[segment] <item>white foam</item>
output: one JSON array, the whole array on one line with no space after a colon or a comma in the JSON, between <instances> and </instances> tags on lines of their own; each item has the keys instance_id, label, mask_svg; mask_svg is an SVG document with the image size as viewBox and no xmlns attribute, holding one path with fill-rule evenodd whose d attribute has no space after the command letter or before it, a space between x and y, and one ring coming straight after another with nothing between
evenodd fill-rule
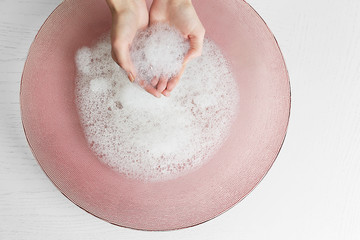
<instances>
[{"instance_id":1,"label":"white foam","mask_svg":"<svg viewBox=\"0 0 360 240\"><path fill-rule=\"evenodd\" d=\"M149 83L153 77L159 77L162 75L170 78L178 73L182 65L185 54L189 48L189 43L182 36L178 30L167 25L163 24L156 24L142 31L138 32L131 46L131 57L137 71L137 80L145 80Z\"/></svg>"},{"instance_id":2,"label":"white foam","mask_svg":"<svg viewBox=\"0 0 360 240\"><path fill-rule=\"evenodd\" d=\"M109 89L110 87L109 81L107 79L103 78L95 78L90 81L90 89L94 92L98 93L102 93Z\"/></svg>"},{"instance_id":3,"label":"white foam","mask_svg":"<svg viewBox=\"0 0 360 240\"><path fill-rule=\"evenodd\" d=\"M85 135L91 148L101 161L106 163L117 171L130 177L148 181L157 181L174 178L196 169L206 162L214 152L216 152L226 138L237 108L238 96L237 86L225 59L216 45L208 39L204 41L203 55L189 63L179 83L173 91L171 97L156 98L146 92L135 84L130 83L125 72L113 63L110 53L110 38L108 34L100 39L93 47L80 49L77 54L76 59L78 74L76 81L76 97L79 114ZM159 28L151 32L160 41L171 38L173 33L168 28L164 29ZM156 41L152 42L145 39L148 43L146 53L156 52L160 56L168 54L165 49L154 51L158 46ZM165 63L158 63L162 72L169 70ZM132 51L133 55L140 54L136 51L144 52L144 48ZM144 72L149 76L154 73ZM85 67L90 71L83 71Z\"/></svg>"},{"instance_id":4,"label":"white foam","mask_svg":"<svg viewBox=\"0 0 360 240\"><path fill-rule=\"evenodd\" d=\"M82 63L77 65L78 71L79 71L84 74L88 74L90 73L91 55L91 51L88 47L84 47L80 49L79 49L76 56L76 62L80 63Z\"/></svg>"}]
</instances>

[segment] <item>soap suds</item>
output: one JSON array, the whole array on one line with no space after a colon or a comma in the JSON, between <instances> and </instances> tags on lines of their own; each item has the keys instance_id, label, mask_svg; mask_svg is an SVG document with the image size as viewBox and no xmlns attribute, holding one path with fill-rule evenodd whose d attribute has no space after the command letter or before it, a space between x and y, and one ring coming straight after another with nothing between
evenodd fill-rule
<instances>
[{"instance_id":1,"label":"soap suds","mask_svg":"<svg viewBox=\"0 0 360 240\"><path fill-rule=\"evenodd\" d=\"M170 78L177 74L182 66L184 57L189 48L189 44L176 29L164 24L156 24L146 29L138 32L132 44L130 51L132 60L137 71L137 80L144 80L149 83L154 76L163 76Z\"/></svg>"},{"instance_id":2,"label":"soap suds","mask_svg":"<svg viewBox=\"0 0 360 240\"><path fill-rule=\"evenodd\" d=\"M78 71L76 82L76 101L82 126L90 147L100 160L119 172L129 177L147 181L159 181L175 178L196 169L202 165L216 152L227 137L236 112L239 97L236 83L226 60L219 49L212 41L205 39L202 56L190 61L179 83L173 91L170 97L155 98L137 85L129 81L127 75L111 58L111 48L109 34L105 34L92 48L84 47L79 49L75 58ZM136 39L131 54L138 69L146 81L156 74L176 74L187 50L186 43L182 38L178 38L171 27L160 25L148 32L137 34L144 39ZM143 56L147 57L146 61L134 60Z\"/></svg>"}]
</instances>

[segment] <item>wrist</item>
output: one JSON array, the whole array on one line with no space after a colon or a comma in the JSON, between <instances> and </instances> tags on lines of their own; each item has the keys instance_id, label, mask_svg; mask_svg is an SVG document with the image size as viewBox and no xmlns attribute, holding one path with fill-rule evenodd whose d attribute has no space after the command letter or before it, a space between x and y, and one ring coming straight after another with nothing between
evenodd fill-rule
<instances>
[{"instance_id":1,"label":"wrist","mask_svg":"<svg viewBox=\"0 0 360 240\"><path fill-rule=\"evenodd\" d=\"M178 5L186 3L187 4L192 4L191 0L153 0L153 3L172 5Z\"/></svg>"},{"instance_id":2,"label":"wrist","mask_svg":"<svg viewBox=\"0 0 360 240\"><path fill-rule=\"evenodd\" d=\"M131 9L136 8L137 3L144 2L145 4L145 0L106 0L107 3L112 13L113 12L121 12L127 9Z\"/></svg>"}]
</instances>

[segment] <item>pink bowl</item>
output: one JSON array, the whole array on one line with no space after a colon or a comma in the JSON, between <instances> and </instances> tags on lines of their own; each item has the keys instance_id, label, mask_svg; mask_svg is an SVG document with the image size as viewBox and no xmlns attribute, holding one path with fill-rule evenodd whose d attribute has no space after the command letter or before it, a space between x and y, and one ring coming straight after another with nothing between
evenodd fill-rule
<instances>
[{"instance_id":1,"label":"pink bowl","mask_svg":"<svg viewBox=\"0 0 360 240\"><path fill-rule=\"evenodd\" d=\"M146 182L129 179L115 172L98 160L88 146L81 127L74 101L74 82L76 74L74 55L78 48L85 45L90 46L94 40L110 29L111 21L110 12L104 0L66 0L50 15L38 33L30 49L23 73L21 85L21 108L23 124L27 139L35 157L47 175L63 194L80 207L92 214L111 223L131 228L147 230L165 230L183 228L199 224L215 217L228 209L245 197L261 180L271 167L281 148L286 133L290 109L290 91L289 80L284 60L274 37L258 14L244 1L229 0L225 1L210 0L193 2L207 31L207 36L216 42L229 60L240 90L239 112L232 127L231 135L216 154L201 168L177 179L160 182Z\"/></svg>"}]
</instances>

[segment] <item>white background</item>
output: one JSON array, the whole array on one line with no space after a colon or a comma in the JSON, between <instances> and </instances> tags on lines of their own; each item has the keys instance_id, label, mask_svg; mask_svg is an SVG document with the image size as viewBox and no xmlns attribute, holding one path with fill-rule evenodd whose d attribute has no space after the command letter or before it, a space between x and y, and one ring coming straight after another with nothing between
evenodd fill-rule
<instances>
[{"instance_id":1,"label":"white background","mask_svg":"<svg viewBox=\"0 0 360 240\"><path fill-rule=\"evenodd\" d=\"M292 90L292 109L288 133L280 155L266 177L252 193L228 212L208 222L192 228L167 232L146 232L117 227L90 215L73 204L60 193L42 171L31 153L24 136L19 113L19 83L29 47L38 30L47 17L61 0L0 0L0 239L37 239L136 239L192 239L360 239L360 0L250 0L249 2L265 20L275 35L283 52L290 74Z\"/></svg>"}]
</instances>

